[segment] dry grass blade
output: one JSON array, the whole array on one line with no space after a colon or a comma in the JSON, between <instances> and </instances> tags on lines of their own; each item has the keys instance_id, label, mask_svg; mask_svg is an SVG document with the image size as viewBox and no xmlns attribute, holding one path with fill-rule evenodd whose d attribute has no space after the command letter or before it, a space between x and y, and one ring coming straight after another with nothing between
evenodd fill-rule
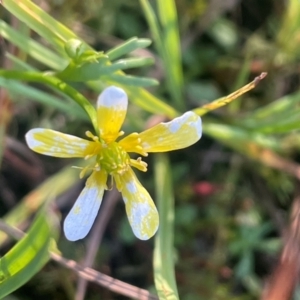
<instances>
[{"instance_id":1,"label":"dry grass blade","mask_svg":"<svg viewBox=\"0 0 300 300\"><path fill-rule=\"evenodd\" d=\"M285 158L279 155L273 151L272 150L260 147L256 144L251 142L246 144L245 150L245 154L251 158L260 162L265 165L284 172L293 176L300 180L300 165L297 163L291 160Z\"/></svg>"},{"instance_id":2,"label":"dry grass blade","mask_svg":"<svg viewBox=\"0 0 300 300\"><path fill-rule=\"evenodd\" d=\"M290 226L287 232L286 237L286 241L279 261L265 288L264 292L262 296L262 300L286 300L291 299L295 288L297 284L299 279L300 263L300 231L300 189L298 186L297 194L294 200L292 209Z\"/></svg>"},{"instance_id":3,"label":"dry grass blade","mask_svg":"<svg viewBox=\"0 0 300 300\"><path fill-rule=\"evenodd\" d=\"M228 104L242 95L256 87L258 83L262 80L267 76L267 72L263 72L253 80L253 81L234 92L226 96L216 100L210 103L206 104L201 107L194 110L197 114L201 116L205 114L210 111L217 109Z\"/></svg>"}]
</instances>

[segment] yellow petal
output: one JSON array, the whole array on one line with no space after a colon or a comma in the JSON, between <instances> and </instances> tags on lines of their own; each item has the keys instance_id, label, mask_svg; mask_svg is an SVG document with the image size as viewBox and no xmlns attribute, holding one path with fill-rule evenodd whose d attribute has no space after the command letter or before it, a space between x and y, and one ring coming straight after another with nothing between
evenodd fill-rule
<instances>
[{"instance_id":1,"label":"yellow petal","mask_svg":"<svg viewBox=\"0 0 300 300\"><path fill-rule=\"evenodd\" d=\"M120 175L114 175L117 185L121 192L125 203L128 219L134 233L136 237L142 240L146 240L152 237L156 232L158 228L159 222L159 218L157 210L153 201L149 194L139 181L130 167L124 174Z\"/></svg>"},{"instance_id":2,"label":"yellow petal","mask_svg":"<svg viewBox=\"0 0 300 300\"><path fill-rule=\"evenodd\" d=\"M104 140L107 143L113 142L119 136L119 132L122 125L124 121L126 115L128 102L127 95L123 89L114 86L110 86L103 91L98 98L97 105L97 111L98 125L100 134L100 138Z\"/></svg>"},{"instance_id":3,"label":"yellow petal","mask_svg":"<svg viewBox=\"0 0 300 300\"><path fill-rule=\"evenodd\" d=\"M180 149L187 147L197 142L201 138L202 132L202 128L201 119L198 115L193 112L189 111L181 116L176 118L169 122L165 123L161 123L139 134L137 138L139 139L139 144L142 148L144 152L163 152ZM141 151L136 151L137 147L132 143L132 147L130 147L131 134L120 141L124 149L129 152L134 152L141 153Z\"/></svg>"},{"instance_id":4,"label":"yellow petal","mask_svg":"<svg viewBox=\"0 0 300 300\"><path fill-rule=\"evenodd\" d=\"M148 154L149 153L145 152L140 143L141 141L138 133L135 132L131 134L120 140L118 144L127 152L132 152L140 154L144 156L148 156Z\"/></svg>"},{"instance_id":5,"label":"yellow petal","mask_svg":"<svg viewBox=\"0 0 300 300\"><path fill-rule=\"evenodd\" d=\"M73 206L71 210L67 216L64 222L64 232L67 239L71 241L75 241L84 238L89 232L98 213L102 200L104 191L106 188L106 184L107 176L105 172L98 171L94 171L91 175L87 180L86 185Z\"/></svg>"},{"instance_id":6,"label":"yellow petal","mask_svg":"<svg viewBox=\"0 0 300 300\"><path fill-rule=\"evenodd\" d=\"M36 128L36 129L29 130L25 136L27 144L29 148L38 153L50 156L61 157L84 157L89 154L95 152L95 148L99 147L97 143L92 142L70 135L66 134L56 131L48 129Z\"/></svg>"}]
</instances>

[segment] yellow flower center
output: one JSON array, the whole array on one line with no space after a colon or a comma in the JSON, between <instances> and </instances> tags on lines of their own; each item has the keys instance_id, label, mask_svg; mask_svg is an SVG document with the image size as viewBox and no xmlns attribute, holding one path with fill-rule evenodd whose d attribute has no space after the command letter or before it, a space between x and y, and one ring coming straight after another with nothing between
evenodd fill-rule
<instances>
[{"instance_id":1,"label":"yellow flower center","mask_svg":"<svg viewBox=\"0 0 300 300\"><path fill-rule=\"evenodd\" d=\"M144 172L147 171L147 163L143 162L141 156L136 159L131 159L127 152L124 149L118 142L114 142L106 143L104 140L100 141L98 137L94 135L89 131L86 132L87 137L91 138L95 143L88 152L85 158L86 160L96 155L96 165L84 167L80 174L81 179L85 174L88 169L92 169L96 171L104 170L108 174L112 175L117 174L121 175L128 170L128 166L132 166ZM129 141L134 145L134 139ZM118 136L123 135L123 132L120 132Z\"/></svg>"},{"instance_id":2,"label":"yellow flower center","mask_svg":"<svg viewBox=\"0 0 300 300\"><path fill-rule=\"evenodd\" d=\"M129 165L130 165L130 158L126 151L120 146L119 146L117 142L113 142L109 144L103 144L97 160L100 166L100 168L102 168L109 174L115 173L116 172L121 175L127 170Z\"/></svg>"}]
</instances>

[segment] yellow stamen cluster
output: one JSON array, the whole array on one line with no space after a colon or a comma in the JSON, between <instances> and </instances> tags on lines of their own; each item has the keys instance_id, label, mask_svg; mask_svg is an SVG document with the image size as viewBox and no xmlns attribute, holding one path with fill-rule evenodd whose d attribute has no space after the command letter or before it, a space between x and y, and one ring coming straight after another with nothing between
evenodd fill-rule
<instances>
[{"instance_id":1,"label":"yellow stamen cluster","mask_svg":"<svg viewBox=\"0 0 300 300\"><path fill-rule=\"evenodd\" d=\"M117 142L104 143L105 141L100 140L98 136L93 135L90 131L86 131L86 136L95 142L95 146L92 152L85 156L85 159L88 159L96 155L96 164L93 164L93 166L88 166L83 169L80 174L80 178L84 177L86 171L91 169L95 171L105 170L109 174L117 174L121 175L128 170L129 166L132 166L144 172L148 171L147 170L147 163L143 161L141 157L139 157L136 159L131 159L125 149ZM137 133L130 134L130 142L135 145L136 152L141 154L144 156L148 156L148 153L145 152L140 145L140 140ZM117 135L120 136L125 133L122 131Z\"/></svg>"},{"instance_id":2,"label":"yellow stamen cluster","mask_svg":"<svg viewBox=\"0 0 300 300\"><path fill-rule=\"evenodd\" d=\"M101 151L98 156L97 160L100 166L109 174L115 173L115 172L121 175L127 170L130 163L130 159L128 154L127 153L123 148L119 146L117 142L113 142L107 145L103 145L103 147Z\"/></svg>"}]
</instances>

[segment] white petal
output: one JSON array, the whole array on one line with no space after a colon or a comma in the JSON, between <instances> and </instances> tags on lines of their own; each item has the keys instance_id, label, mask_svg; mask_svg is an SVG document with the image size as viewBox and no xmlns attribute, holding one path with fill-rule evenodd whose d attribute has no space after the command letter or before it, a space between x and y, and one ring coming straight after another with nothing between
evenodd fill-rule
<instances>
[{"instance_id":1,"label":"white petal","mask_svg":"<svg viewBox=\"0 0 300 300\"><path fill-rule=\"evenodd\" d=\"M61 157L84 157L88 152L92 152L95 147L96 147L96 143L74 136L66 134L56 131L48 129L39 128L35 128L27 132L25 136L26 141L29 148L38 153L50 156Z\"/></svg>"},{"instance_id":2,"label":"white petal","mask_svg":"<svg viewBox=\"0 0 300 300\"><path fill-rule=\"evenodd\" d=\"M158 228L159 224L159 218L157 210L153 201L151 197L145 188L141 184L135 175L131 167L127 172L121 175L117 175L116 181L121 188L121 192L123 197L129 222L134 233L136 237L142 240L146 240L152 237L156 232Z\"/></svg>"},{"instance_id":3,"label":"white petal","mask_svg":"<svg viewBox=\"0 0 300 300\"><path fill-rule=\"evenodd\" d=\"M106 187L106 183L107 175L101 172L93 172L91 176L88 179L85 187L79 196L66 218L64 222L64 232L67 239L71 241L75 241L84 238L89 232L98 213L102 200L104 191Z\"/></svg>"},{"instance_id":4,"label":"white petal","mask_svg":"<svg viewBox=\"0 0 300 300\"><path fill-rule=\"evenodd\" d=\"M103 107L110 108L114 110L127 110L128 100L127 95L123 89L114 86L110 86L103 90L103 92L99 95L97 103L97 108Z\"/></svg>"}]
</instances>

